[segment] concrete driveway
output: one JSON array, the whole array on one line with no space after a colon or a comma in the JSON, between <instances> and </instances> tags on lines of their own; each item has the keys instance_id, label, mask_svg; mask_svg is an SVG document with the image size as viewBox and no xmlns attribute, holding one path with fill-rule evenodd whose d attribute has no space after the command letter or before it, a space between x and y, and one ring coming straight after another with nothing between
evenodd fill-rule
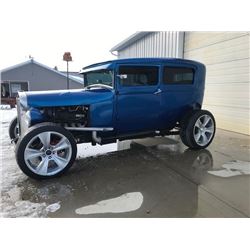
<instances>
[{"instance_id":1,"label":"concrete driveway","mask_svg":"<svg viewBox=\"0 0 250 250\"><path fill-rule=\"evenodd\" d=\"M207 150L192 151L183 146L178 136L165 138L149 138L141 140L127 141L103 148L86 145L79 145L80 153L78 159L68 173L60 178L47 181L36 181L27 177L21 172L16 164L14 156L14 146L9 142L7 131L9 119L14 114L13 110L1 110L1 124L2 128L1 135L1 217L8 217L155 217L250 217L250 166L249 159L250 141L248 136L218 130L213 143ZM82 159L86 147L90 156ZM115 152L104 153L110 151Z\"/></svg>"}]
</instances>

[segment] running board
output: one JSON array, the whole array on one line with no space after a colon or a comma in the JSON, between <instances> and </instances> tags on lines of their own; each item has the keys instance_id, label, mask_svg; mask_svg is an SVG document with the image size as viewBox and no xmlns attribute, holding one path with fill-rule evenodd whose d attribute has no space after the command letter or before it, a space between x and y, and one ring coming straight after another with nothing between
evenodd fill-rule
<instances>
[{"instance_id":1,"label":"running board","mask_svg":"<svg viewBox=\"0 0 250 250\"><path fill-rule=\"evenodd\" d=\"M114 129L115 128L107 127L102 127L104 128L96 127L64 127L65 129L73 131L113 131Z\"/></svg>"}]
</instances>

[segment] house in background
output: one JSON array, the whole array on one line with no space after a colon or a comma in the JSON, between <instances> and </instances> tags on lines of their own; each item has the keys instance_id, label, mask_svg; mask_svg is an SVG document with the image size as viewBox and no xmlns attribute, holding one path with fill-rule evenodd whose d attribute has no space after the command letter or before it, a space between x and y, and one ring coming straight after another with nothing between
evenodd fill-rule
<instances>
[{"instance_id":1,"label":"house in background","mask_svg":"<svg viewBox=\"0 0 250 250\"><path fill-rule=\"evenodd\" d=\"M1 70L1 103L10 104L13 106L13 101L15 101L18 91L30 91L53 90L58 90L67 89L67 73L58 71L38 62L33 59L27 61L13 66L5 69ZM79 89L83 88L83 77L79 74L75 72L69 74L69 89Z\"/></svg>"},{"instance_id":2,"label":"house in background","mask_svg":"<svg viewBox=\"0 0 250 250\"><path fill-rule=\"evenodd\" d=\"M118 58L145 57L169 57L182 58L200 61L206 65L207 72L206 77L206 88L203 108L210 110L215 116L218 128L250 135L250 96L249 92L250 84L250 32L138 32L118 44L111 49L112 54L116 51Z\"/></svg>"}]
</instances>

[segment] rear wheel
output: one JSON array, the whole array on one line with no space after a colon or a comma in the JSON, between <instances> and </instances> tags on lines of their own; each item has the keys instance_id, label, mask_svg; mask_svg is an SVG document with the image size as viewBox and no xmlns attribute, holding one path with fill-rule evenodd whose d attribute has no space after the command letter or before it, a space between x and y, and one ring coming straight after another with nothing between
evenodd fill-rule
<instances>
[{"instance_id":1,"label":"rear wheel","mask_svg":"<svg viewBox=\"0 0 250 250\"><path fill-rule=\"evenodd\" d=\"M18 129L19 130L18 126L17 117L16 117L10 122L9 129L9 135L10 139L16 143L19 137L19 133Z\"/></svg>"},{"instance_id":2,"label":"rear wheel","mask_svg":"<svg viewBox=\"0 0 250 250\"><path fill-rule=\"evenodd\" d=\"M75 158L76 158L77 148L75 140L71 133L61 127L51 124L43 124L37 125L29 129L23 137L19 139L16 149L16 156L17 162L19 166L24 173L30 177L37 179L46 179L58 176L62 174L70 168L74 162Z\"/></svg>"},{"instance_id":3,"label":"rear wheel","mask_svg":"<svg viewBox=\"0 0 250 250\"><path fill-rule=\"evenodd\" d=\"M194 110L183 122L181 128L180 136L182 140L183 143L190 148L195 149L202 149L207 147L212 141L214 137L216 128L215 120L213 116L209 111L203 110Z\"/></svg>"}]
</instances>

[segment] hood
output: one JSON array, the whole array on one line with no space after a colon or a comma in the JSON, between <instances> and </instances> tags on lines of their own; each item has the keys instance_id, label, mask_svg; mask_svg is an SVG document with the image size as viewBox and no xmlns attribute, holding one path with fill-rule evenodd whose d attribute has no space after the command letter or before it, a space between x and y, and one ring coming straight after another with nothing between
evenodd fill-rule
<instances>
[{"instance_id":1,"label":"hood","mask_svg":"<svg viewBox=\"0 0 250 250\"><path fill-rule=\"evenodd\" d=\"M38 91L20 92L18 93L21 105L25 108L32 108L30 107L36 108L43 107L70 106L85 105L89 105L95 103L104 102L102 101L110 100L113 96L113 91L106 89L93 89L89 90L69 90L47 91Z\"/></svg>"}]
</instances>

